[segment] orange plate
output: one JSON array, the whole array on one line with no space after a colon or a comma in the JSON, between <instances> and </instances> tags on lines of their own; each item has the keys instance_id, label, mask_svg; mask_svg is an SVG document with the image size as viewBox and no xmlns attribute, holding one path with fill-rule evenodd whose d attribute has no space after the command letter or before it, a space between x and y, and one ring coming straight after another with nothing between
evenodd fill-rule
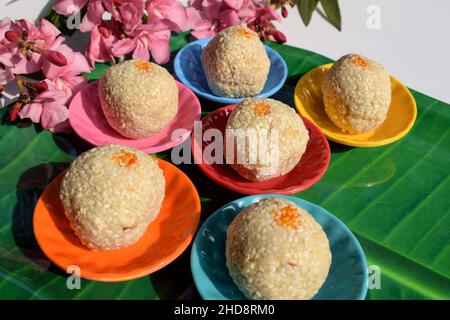
<instances>
[{"instance_id":1,"label":"orange plate","mask_svg":"<svg viewBox=\"0 0 450 320\"><path fill-rule=\"evenodd\" d=\"M34 213L33 225L35 236L40 247L50 260L64 270L71 265L79 266L83 278L101 281L125 281L145 276L162 268L178 257L187 247L191 241L199 224L200 214L200 200L196 189L188 177L180 170L173 165L158 158L159 167L163 170L166 181L165 198L160 212L156 220L151 223L143 237L135 244L127 248L109 251L92 251L83 245L72 230L64 212L59 196L59 188L64 173L62 173L50 183L38 201Z\"/></svg>"}]
</instances>

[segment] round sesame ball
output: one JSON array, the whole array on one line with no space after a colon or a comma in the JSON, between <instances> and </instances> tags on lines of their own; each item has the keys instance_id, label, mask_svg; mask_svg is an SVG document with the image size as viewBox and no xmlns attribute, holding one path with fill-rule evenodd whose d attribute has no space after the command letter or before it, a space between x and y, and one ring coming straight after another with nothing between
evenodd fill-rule
<instances>
[{"instance_id":1,"label":"round sesame ball","mask_svg":"<svg viewBox=\"0 0 450 320\"><path fill-rule=\"evenodd\" d=\"M231 152L231 145L233 149L233 160L230 164L242 177L253 181L261 181L275 178L288 173L297 165L305 151L309 140L309 134L301 118L294 109L279 101L267 98L248 98L236 107L228 118L226 128L228 132L225 136L225 147L226 153Z\"/></svg>"},{"instance_id":2,"label":"round sesame ball","mask_svg":"<svg viewBox=\"0 0 450 320\"><path fill-rule=\"evenodd\" d=\"M110 67L99 81L99 96L103 112L110 126L124 136L135 139L146 137L159 132L167 126L177 114L178 108L178 88L174 79L165 68L153 63L142 60L128 60Z\"/></svg>"},{"instance_id":3,"label":"round sesame ball","mask_svg":"<svg viewBox=\"0 0 450 320\"><path fill-rule=\"evenodd\" d=\"M208 84L212 92L218 96L235 97L250 97L259 94L262 90L266 82L270 67L270 62L264 46L255 32L245 27L239 26L232 26L221 31L214 37L202 51L202 61Z\"/></svg>"},{"instance_id":4,"label":"round sesame ball","mask_svg":"<svg viewBox=\"0 0 450 320\"><path fill-rule=\"evenodd\" d=\"M310 214L289 200L278 198L265 198L249 206L236 216L228 228L226 242L226 264L233 281L246 296L251 299L270 299L274 300L295 299L311 299L318 291L327 278L331 262L331 253L327 236L321 227Z\"/></svg>"},{"instance_id":5,"label":"round sesame ball","mask_svg":"<svg viewBox=\"0 0 450 320\"><path fill-rule=\"evenodd\" d=\"M375 129L385 121L391 101L391 87L390 76L383 66L375 62L357 54L348 54L339 59L330 69L326 74L322 82L323 102L324 100L325 110L332 122L344 131L355 134L367 132Z\"/></svg>"},{"instance_id":6,"label":"round sesame ball","mask_svg":"<svg viewBox=\"0 0 450 320\"><path fill-rule=\"evenodd\" d=\"M74 231L85 245L94 250L109 250L123 248L131 245L140 239L145 232L149 223L156 218L160 210L165 194L165 179L157 161L148 155L136 149L119 145L106 145L106 146L94 148L80 155L71 165L64 176L60 189L60 196L67 217Z\"/></svg>"}]
</instances>

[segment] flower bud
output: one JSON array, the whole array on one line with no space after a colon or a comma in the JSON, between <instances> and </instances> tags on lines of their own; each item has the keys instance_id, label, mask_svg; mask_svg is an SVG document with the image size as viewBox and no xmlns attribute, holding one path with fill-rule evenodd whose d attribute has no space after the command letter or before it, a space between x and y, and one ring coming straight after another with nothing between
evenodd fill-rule
<instances>
[{"instance_id":1,"label":"flower bud","mask_svg":"<svg viewBox=\"0 0 450 320\"><path fill-rule=\"evenodd\" d=\"M280 31L279 30L275 30L273 33L273 35L275 39L278 43L284 43L286 42L286 38L284 34Z\"/></svg>"},{"instance_id":2,"label":"flower bud","mask_svg":"<svg viewBox=\"0 0 450 320\"><path fill-rule=\"evenodd\" d=\"M6 32L5 33L5 37L8 41L13 42L18 42L19 38L19 35L14 31L8 31Z\"/></svg>"},{"instance_id":3,"label":"flower bud","mask_svg":"<svg viewBox=\"0 0 450 320\"><path fill-rule=\"evenodd\" d=\"M53 50L50 50L46 52L46 58L53 64L57 66L62 67L68 64L66 57L61 53Z\"/></svg>"},{"instance_id":4,"label":"flower bud","mask_svg":"<svg viewBox=\"0 0 450 320\"><path fill-rule=\"evenodd\" d=\"M284 19L285 18L288 16L288 11L286 7L284 6L282 6L281 9L281 13Z\"/></svg>"},{"instance_id":5,"label":"flower bud","mask_svg":"<svg viewBox=\"0 0 450 320\"><path fill-rule=\"evenodd\" d=\"M99 33L104 37L108 39L111 34L111 31L105 26L102 25L98 26Z\"/></svg>"},{"instance_id":6,"label":"flower bud","mask_svg":"<svg viewBox=\"0 0 450 320\"><path fill-rule=\"evenodd\" d=\"M37 91L42 92L47 91L48 89L48 84L42 81L41 82L37 82L33 84L34 87Z\"/></svg>"},{"instance_id":7,"label":"flower bud","mask_svg":"<svg viewBox=\"0 0 450 320\"><path fill-rule=\"evenodd\" d=\"M14 106L12 108L10 112L9 117L10 121L13 122L16 120L21 107L21 106L20 102L16 102Z\"/></svg>"}]
</instances>

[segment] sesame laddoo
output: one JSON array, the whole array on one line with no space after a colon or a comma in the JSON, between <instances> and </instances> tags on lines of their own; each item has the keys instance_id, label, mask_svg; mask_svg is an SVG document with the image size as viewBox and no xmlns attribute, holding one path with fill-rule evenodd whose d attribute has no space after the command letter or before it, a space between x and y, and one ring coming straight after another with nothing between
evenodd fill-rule
<instances>
[{"instance_id":1,"label":"sesame laddoo","mask_svg":"<svg viewBox=\"0 0 450 320\"><path fill-rule=\"evenodd\" d=\"M262 90L266 82L270 67L270 62L264 46L255 32L245 27L239 26L232 26L221 31L209 42L202 52L202 62L209 87L213 93L220 96L233 97L250 97L259 94Z\"/></svg>"},{"instance_id":2,"label":"sesame laddoo","mask_svg":"<svg viewBox=\"0 0 450 320\"><path fill-rule=\"evenodd\" d=\"M110 126L125 137L136 139L146 137L159 132L170 123L178 112L178 88L176 82L166 69L156 64L142 60L128 60L115 65L109 68L99 82L99 96L103 112Z\"/></svg>"},{"instance_id":3,"label":"sesame laddoo","mask_svg":"<svg viewBox=\"0 0 450 320\"><path fill-rule=\"evenodd\" d=\"M341 57L330 69L325 75L322 84L323 99L326 112L333 123L343 130L350 133L357 134L371 131L375 129L385 121L391 101L391 88L390 75L383 66L373 61L354 53Z\"/></svg>"},{"instance_id":4,"label":"sesame laddoo","mask_svg":"<svg viewBox=\"0 0 450 320\"><path fill-rule=\"evenodd\" d=\"M227 229L226 248L226 265L233 280L246 297L253 299L283 300L287 299L298 300L311 299L319 290L327 278L332 258L328 239L322 228L310 214L289 200L278 198L265 198L249 206L238 214Z\"/></svg>"},{"instance_id":5,"label":"sesame laddoo","mask_svg":"<svg viewBox=\"0 0 450 320\"><path fill-rule=\"evenodd\" d=\"M301 118L294 109L279 101L268 98L248 98L236 107L228 118L226 128L228 132L225 137L225 147L226 153L231 152L232 145L234 156L230 166L246 179L253 181L262 181L275 178L288 173L297 165L305 151L309 140L309 134ZM244 133L246 139L241 139Z\"/></svg>"},{"instance_id":6,"label":"sesame laddoo","mask_svg":"<svg viewBox=\"0 0 450 320\"><path fill-rule=\"evenodd\" d=\"M80 155L70 166L63 178L60 189L60 196L66 215L70 222L72 228L83 243L92 250L111 250L127 247L138 241L145 232L149 223L155 219L159 213L165 194L165 179L157 161L148 155L136 149L119 145L107 145L100 147L94 148Z\"/></svg>"}]
</instances>

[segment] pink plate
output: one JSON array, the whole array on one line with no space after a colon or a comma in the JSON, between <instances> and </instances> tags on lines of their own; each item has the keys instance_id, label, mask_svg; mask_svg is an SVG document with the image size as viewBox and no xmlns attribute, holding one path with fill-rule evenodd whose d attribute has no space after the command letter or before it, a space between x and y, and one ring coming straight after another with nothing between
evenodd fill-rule
<instances>
[{"instance_id":1,"label":"pink plate","mask_svg":"<svg viewBox=\"0 0 450 320\"><path fill-rule=\"evenodd\" d=\"M200 120L201 112L201 107L199 101L192 91L177 81L179 92L179 107L178 112L175 117L164 130L152 136L140 139L131 139L123 136L109 126L101 108L100 102L97 91L98 89L98 81L90 84L78 92L71 101L69 108L69 120L72 127L79 136L88 142L96 146L101 146L107 144L120 144L136 148L148 153L157 153L171 148L185 141L190 135L193 129L194 121ZM171 139L172 132L177 129L185 129L184 133L174 140Z\"/></svg>"},{"instance_id":2,"label":"pink plate","mask_svg":"<svg viewBox=\"0 0 450 320\"><path fill-rule=\"evenodd\" d=\"M253 182L242 177L230 166L226 164L210 164L203 161L203 151L210 141L202 141L201 155L197 150L200 150L196 139L192 139L192 152L195 162L199 164L200 169L211 179L217 183L233 191L248 195L257 194L293 194L305 190L317 182L324 174L328 166L330 159L330 148L327 139L315 125L307 119L302 117L306 127L308 129L310 137L306 150L300 161L294 169L287 174L276 178L261 182ZM202 119L202 131L212 128L218 129L223 133L225 129L227 120L231 112L235 109L237 105L228 105L212 112ZM290 140L283 143L292 143Z\"/></svg>"}]
</instances>

